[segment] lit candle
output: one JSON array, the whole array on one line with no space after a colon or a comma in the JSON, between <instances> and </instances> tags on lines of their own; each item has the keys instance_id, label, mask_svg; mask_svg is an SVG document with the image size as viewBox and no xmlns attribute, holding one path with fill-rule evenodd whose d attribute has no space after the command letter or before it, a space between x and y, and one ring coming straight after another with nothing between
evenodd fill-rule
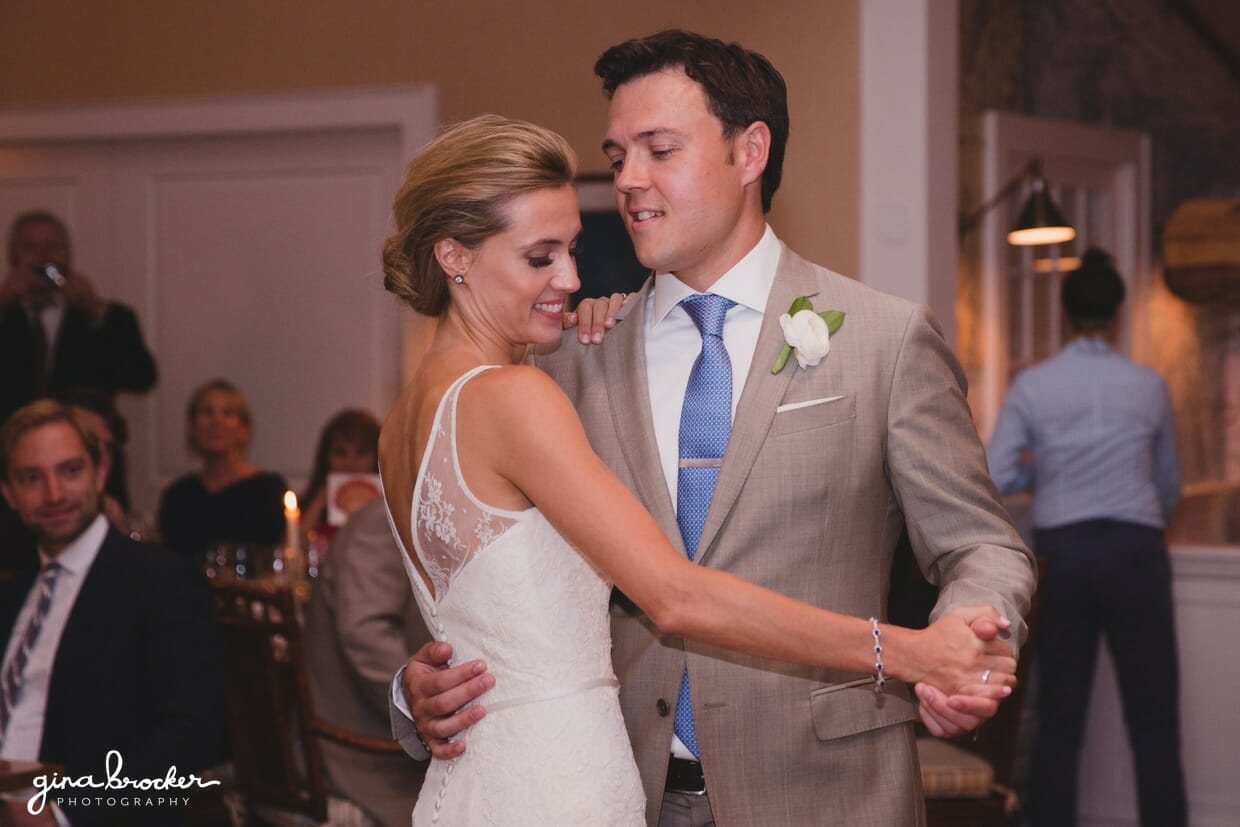
<instances>
[{"instance_id":1,"label":"lit candle","mask_svg":"<svg viewBox=\"0 0 1240 827\"><path fill-rule=\"evenodd\" d=\"M284 511L286 522L286 538L285 547L295 555L300 553L300 533L299 529L300 511L298 507L296 494L291 490L287 490L284 496Z\"/></svg>"}]
</instances>

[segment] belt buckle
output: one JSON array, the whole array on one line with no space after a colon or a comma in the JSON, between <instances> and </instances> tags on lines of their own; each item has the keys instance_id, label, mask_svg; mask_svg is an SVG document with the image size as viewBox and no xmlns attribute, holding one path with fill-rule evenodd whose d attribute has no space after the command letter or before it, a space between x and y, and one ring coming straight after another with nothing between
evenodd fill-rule
<instances>
[{"instance_id":1,"label":"belt buckle","mask_svg":"<svg viewBox=\"0 0 1240 827\"><path fill-rule=\"evenodd\" d=\"M701 796L706 794L704 775L699 762L682 759L672 754L669 759L667 778L665 782L665 790L679 794ZM699 786L692 788L686 785L695 781Z\"/></svg>"}]
</instances>

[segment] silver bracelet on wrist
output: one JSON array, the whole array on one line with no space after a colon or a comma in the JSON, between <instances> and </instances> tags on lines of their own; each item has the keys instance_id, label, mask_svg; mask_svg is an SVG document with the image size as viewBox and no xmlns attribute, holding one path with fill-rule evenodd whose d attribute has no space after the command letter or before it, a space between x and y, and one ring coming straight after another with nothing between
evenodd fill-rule
<instances>
[{"instance_id":1,"label":"silver bracelet on wrist","mask_svg":"<svg viewBox=\"0 0 1240 827\"><path fill-rule=\"evenodd\" d=\"M884 668L882 657L881 634L878 620L874 617L869 618L872 629L872 634L874 641L873 651L875 660L874 689L876 693L881 692L885 683Z\"/></svg>"}]
</instances>

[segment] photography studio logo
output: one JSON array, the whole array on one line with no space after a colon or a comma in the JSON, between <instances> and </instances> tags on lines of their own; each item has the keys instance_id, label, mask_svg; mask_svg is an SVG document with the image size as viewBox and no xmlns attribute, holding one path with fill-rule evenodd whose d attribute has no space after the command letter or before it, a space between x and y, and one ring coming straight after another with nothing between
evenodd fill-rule
<instances>
[{"instance_id":1,"label":"photography studio logo","mask_svg":"<svg viewBox=\"0 0 1240 827\"><path fill-rule=\"evenodd\" d=\"M220 780L205 780L194 774L180 775L175 765L169 767L164 776L157 778L133 778L123 774L123 758L118 750L110 750L105 759L105 775L101 781L93 775L67 776L58 773L36 776L32 782L36 792L27 802L27 811L32 815L41 814L49 802L61 807L99 808L134 807L166 807L187 806L191 796L182 793L188 790L203 789L220 785Z\"/></svg>"}]
</instances>

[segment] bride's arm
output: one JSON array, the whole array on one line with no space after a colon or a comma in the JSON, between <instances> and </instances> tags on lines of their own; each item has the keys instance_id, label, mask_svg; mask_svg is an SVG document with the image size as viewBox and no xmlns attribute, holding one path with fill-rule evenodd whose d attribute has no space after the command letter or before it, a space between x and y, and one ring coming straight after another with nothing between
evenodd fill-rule
<instances>
[{"instance_id":1,"label":"bride's arm","mask_svg":"<svg viewBox=\"0 0 1240 827\"><path fill-rule=\"evenodd\" d=\"M493 372L477 383L477 397L459 409L458 434L468 433L472 454L482 462L468 466L491 469L531 501L561 534L666 632L753 655L864 674L874 672L873 640L869 621L824 610L763 588L728 573L693 564L670 543L654 519L593 452L571 402L548 376L533 368L517 367ZM954 612L922 632L883 624L883 659L886 675L913 683L926 680L950 695L976 682L984 670L992 670L988 686L970 688L972 694L996 699L1007 695L1016 665L1008 645L999 640L983 641L968 627L976 619L1000 619L991 607L973 607Z\"/></svg>"}]
</instances>

